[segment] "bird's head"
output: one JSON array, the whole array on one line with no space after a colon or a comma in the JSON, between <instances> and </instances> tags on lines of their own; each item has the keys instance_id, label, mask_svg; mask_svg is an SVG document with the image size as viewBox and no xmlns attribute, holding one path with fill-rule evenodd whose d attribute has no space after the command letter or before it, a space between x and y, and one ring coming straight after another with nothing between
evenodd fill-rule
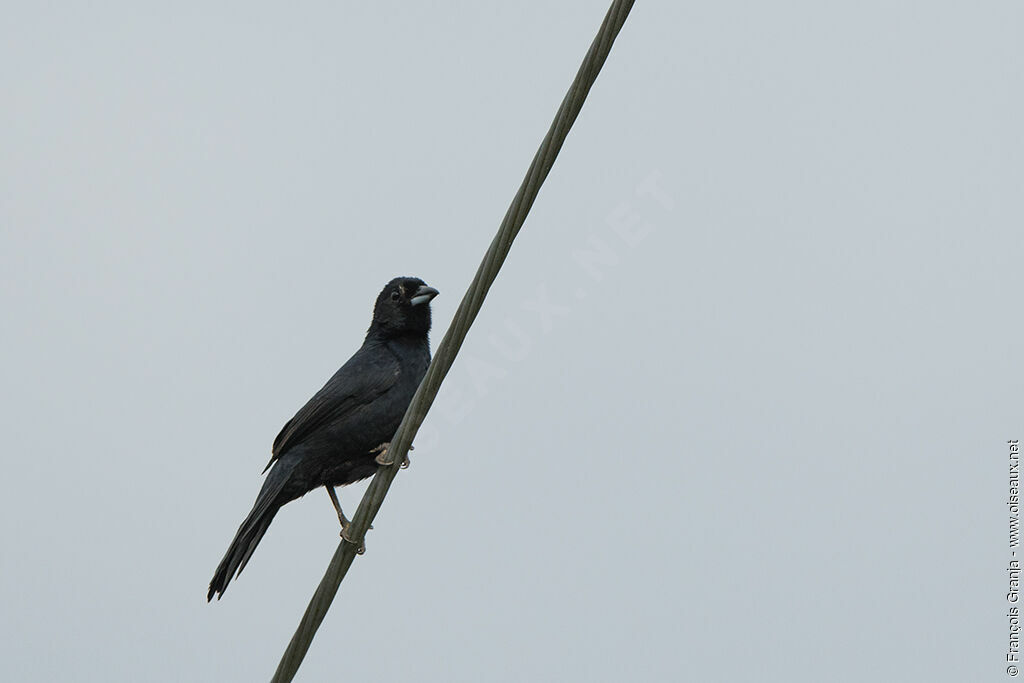
<instances>
[{"instance_id":1,"label":"bird's head","mask_svg":"<svg viewBox=\"0 0 1024 683\"><path fill-rule=\"evenodd\" d=\"M438 290L428 286L419 278L409 277L399 277L390 281L379 294L375 303L373 319L369 333L384 337L412 336L425 335L430 331L431 323L430 302L438 294Z\"/></svg>"}]
</instances>

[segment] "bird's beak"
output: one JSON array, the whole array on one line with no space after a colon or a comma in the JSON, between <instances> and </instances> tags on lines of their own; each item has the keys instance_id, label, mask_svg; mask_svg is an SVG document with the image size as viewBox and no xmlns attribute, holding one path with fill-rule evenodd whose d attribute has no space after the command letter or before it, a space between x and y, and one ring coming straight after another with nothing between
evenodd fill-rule
<instances>
[{"instance_id":1,"label":"bird's beak","mask_svg":"<svg viewBox=\"0 0 1024 683\"><path fill-rule=\"evenodd\" d=\"M415 292L409 302L414 306L419 305L424 303L428 303L439 294L439 291L432 287L425 285L421 285Z\"/></svg>"}]
</instances>

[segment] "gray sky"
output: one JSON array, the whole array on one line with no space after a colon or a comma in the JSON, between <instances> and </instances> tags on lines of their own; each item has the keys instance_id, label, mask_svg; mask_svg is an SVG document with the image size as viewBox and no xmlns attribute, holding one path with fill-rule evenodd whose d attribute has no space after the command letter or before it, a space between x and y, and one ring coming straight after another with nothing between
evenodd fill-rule
<instances>
[{"instance_id":1,"label":"gray sky","mask_svg":"<svg viewBox=\"0 0 1024 683\"><path fill-rule=\"evenodd\" d=\"M400 474L299 675L301 681L650 681L991 680L1006 676L1007 439L1022 436L1022 102L1021 3L694 3L638 2L418 438L412 468ZM268 680L338 541L329 498L317 491L283 509L247 568L219 604L206 604L207 581L258 491L273 436L363 340L374 296L393 275L418 275L437 288L434 340L440 339L606 9L606 0L555 3L305 3L300 5L179 3L171 10L118 2L8 5L0 31L0 209L3 320L0 413L6 444L0 520L0 678L13 681ZM353 511L363 485L342 491Z\"/></svg>"}]
</instances>

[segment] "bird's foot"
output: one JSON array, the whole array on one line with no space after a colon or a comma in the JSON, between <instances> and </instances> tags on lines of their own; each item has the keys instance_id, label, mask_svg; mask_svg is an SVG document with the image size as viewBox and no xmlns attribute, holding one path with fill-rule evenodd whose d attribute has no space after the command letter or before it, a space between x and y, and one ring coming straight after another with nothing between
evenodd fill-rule
<instances>
[{"instance_id":1,"label":"bird's foot","mask_svg":"<svg viewBox=\"0 0 1024 683\"><path fill-rule=\"evenodd\" d=\"M385 466L389 466L393 464L394 460L387 457L387 452L391 442L386 442L381 444L370 451L371 454L376 454L375 461L378 465ZM402 469L408 468L411 464L407 453L401 465ZM410 445L409 450L414 450L414 446Z\"/></svg>"},{"instance_id":2,"label":"bird's foot","mask_svg":"<svg viewBox=\"0 0 1024 683\"><path fill-rule=\"evenodd\" d=\"M343 526L340 536L343 540L353 545L358 545L356 553L360 555L364 554L366 550L365 541L358 544L349 536L348 532L351 527L351 523ZM372 524L370 528L372 529Z\"/></svg>"}]
</instances>

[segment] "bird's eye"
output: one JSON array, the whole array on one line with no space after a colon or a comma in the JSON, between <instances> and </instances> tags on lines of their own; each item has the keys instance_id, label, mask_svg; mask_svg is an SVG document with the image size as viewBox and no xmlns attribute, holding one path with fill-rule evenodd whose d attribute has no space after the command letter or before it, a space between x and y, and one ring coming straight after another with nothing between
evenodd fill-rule
<instances>
[{"instance_id":1,"label":"bird's eye","mask_svg":"<svg viewBox=\"0 0 1024 683\"><path fill-rule=\"evenodd\" d=\"M400 293L396 290L395 290L391 292L391 297L390 297L392 301L398 301L400 297Z\"/></svg>"}]
</instances>

